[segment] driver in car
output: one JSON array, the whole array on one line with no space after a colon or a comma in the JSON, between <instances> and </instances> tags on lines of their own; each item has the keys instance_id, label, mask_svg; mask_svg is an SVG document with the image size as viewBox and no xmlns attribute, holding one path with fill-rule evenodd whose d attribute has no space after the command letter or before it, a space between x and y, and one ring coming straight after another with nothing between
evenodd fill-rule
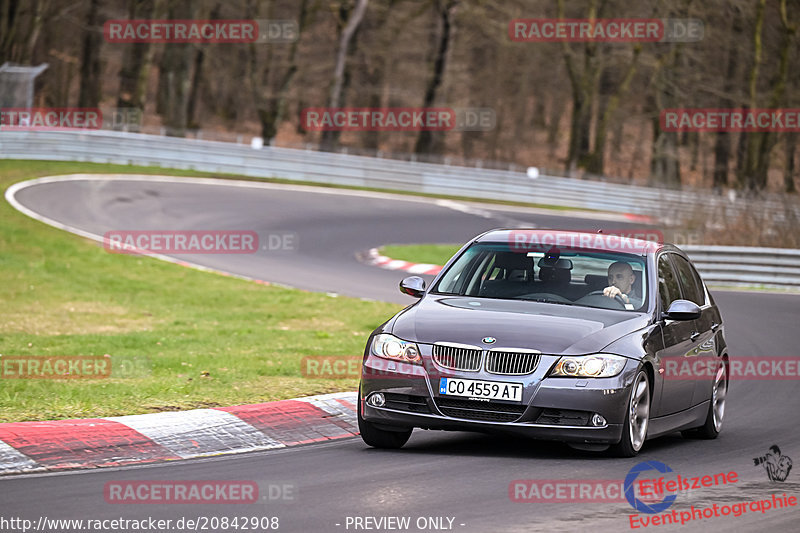
<instances>
[{"instance_id":1,"label":"driver in car","mask_svg":"<svg viewBox=\"0 0 800 533\"><path fill-rule=\"evenodd\" d=\"M609 286L603 289L603 294L611 299L620 296L625 303L631 305L634 309L640 307L643 303L640 295L634 293L633 286L636 278L631 265L625 262L615 262L608 267L608 274Z\"/></svg>"}]
</instances>

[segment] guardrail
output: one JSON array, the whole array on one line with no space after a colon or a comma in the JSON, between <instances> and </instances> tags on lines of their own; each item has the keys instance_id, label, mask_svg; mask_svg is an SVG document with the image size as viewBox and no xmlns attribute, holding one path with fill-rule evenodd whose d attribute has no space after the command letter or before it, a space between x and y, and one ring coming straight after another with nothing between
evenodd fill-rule
<instances>
[{"instance_id":1,"label":"guardrail","mask_svg":"<svg viewBox=\"0 0 800 533\"><path fill-rule=\"evenodd\" d=\"M776 288L800 288L800 250L753 247L721 246L691 245L681 247L689 256L706 283L711 285L750 286L760 286Z\"/></svg>"},{"instance_id":2,"label":"guardrail","mask_svg":"<svg viewBox=\"0 0 800 533\"><path fill-rule=\"evenodd\" d=\"M533 179L520 172L464 167L266 146L258 149L232 143L101 130L81 132L28 131L0 132L0 158L26 158L156 166L268 178L272 177L326 184L369 187L475 198L544 204L575 208L645 215L669 222L678 216L699 209L713 209L723 217L731 211L752 208L778 210L782 205L777 196L760 200L755 207L753 202L694 190L681 191L543 175Z\"/></svg>"}]
</instances>

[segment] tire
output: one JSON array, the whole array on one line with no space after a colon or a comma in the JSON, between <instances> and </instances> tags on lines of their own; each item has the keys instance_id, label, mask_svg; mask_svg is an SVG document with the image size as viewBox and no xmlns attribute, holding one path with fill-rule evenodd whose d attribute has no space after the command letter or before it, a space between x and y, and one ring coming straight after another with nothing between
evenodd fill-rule
<instances>
[{"instance_id":1,"label":"tire","mask_svg":"<svg viewBox=\"0 0 800 533\"><path fill-rule=\"evenodd\" d=\"M635 457L643 446L646 439L649 422L650 398L650 387L647 375L644 370L639 370L632 384L630 397L627 405L622 437L620 442L611 446L609 451L612 456L628 458Z\"/></svg>"},{"instance_id":2,"label":"tire","mask_svg":"<svg viewBox=\"0 0 800 533\"><path fill-rule=\"evenodd\" d=\"M398 431L389 431L380 429L373 424L364 420L361 415L361 410L359 407L357 415L358 426L362 440L368 445L375 448L388 449L399 449L408 441L412 433L413 429L402 429Z\"/></svg>"},{"instance_id":3,"label":"tire","mask_svg":"<svg viewBox=\"0 0 800 533\"><path fill-rule=\"evenodd\" d=\"M696 438L709 440L717 438L721 430L724 417L727 393L729 382L727 366L724 361L720 361L717 368L706 418L704 424L700 427L682 431L681 433L684 438Z\"/></svg>"}]
</instances>

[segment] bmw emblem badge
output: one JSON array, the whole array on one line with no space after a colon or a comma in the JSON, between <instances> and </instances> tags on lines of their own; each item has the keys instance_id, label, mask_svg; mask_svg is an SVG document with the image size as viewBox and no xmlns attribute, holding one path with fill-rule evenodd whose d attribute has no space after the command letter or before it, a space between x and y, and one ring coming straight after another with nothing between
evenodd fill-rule
<instances>
[{"instance_id":1,"label":"bmw emblem badge","mask_svg":"<svg viewBox=\"0 0 800 533\"><path fill-rule=\"evenodd\" d=\"M496 339L493 337L485 337L481 340L486 344L492 344L496 342Z\"/></svg>"}]
</instances>

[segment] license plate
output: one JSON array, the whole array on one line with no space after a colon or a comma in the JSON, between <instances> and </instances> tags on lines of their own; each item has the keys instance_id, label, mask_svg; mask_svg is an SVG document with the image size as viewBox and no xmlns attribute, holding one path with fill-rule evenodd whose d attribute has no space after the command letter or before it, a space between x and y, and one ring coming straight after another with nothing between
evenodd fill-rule
<instances>
[{"instance_id":1,"label":"license plate","mask_svg":"<svg viewBox=\"0 0 800 533\"><path fill-rule=\"evenodd\" d=\"M522 401L523 384L519 383L512 383L487 381L453 378L440 378L439 393L442 395L457 396L482 399L505 400L518 402Z\"/></svg>"}]
</instances>

